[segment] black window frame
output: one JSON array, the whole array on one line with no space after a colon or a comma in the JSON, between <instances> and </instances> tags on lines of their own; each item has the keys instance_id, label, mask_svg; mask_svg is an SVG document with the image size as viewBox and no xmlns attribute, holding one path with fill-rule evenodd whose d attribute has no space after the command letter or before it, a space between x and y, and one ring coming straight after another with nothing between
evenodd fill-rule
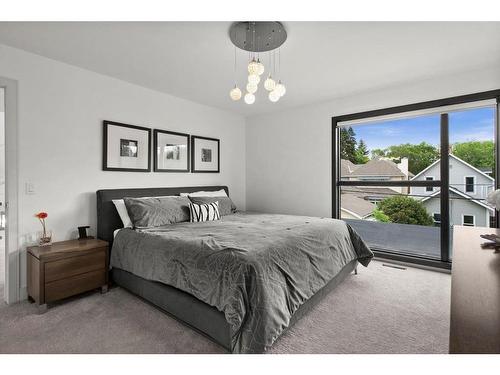
<instances>
[{"instance_id":1,"label":"black window frame","mask_svg":"<svg viewBox=\"0 0 500 375\"><path fill-rule=\"evenodd\" d=\"M495 189L499 189L500 173L498 140L500 140L499 117L500 89L440 99L387 108L337 116L332 117L332 218L341 219L340 200L342 186L352 186L417 187L438 187L440 191L440 207L441 221L440 225L441 237L441 260L390 252L383 249L373 249L374 253L380 257L442 268L450 269L451 265L449 201L450 203L449 190L449 113L441 113L440 118L440 179L431 181L359 181L341 180L340 171L340 139L339 124L348 121L368 119L381 116L390 115L429 109L438 109L442 107L471 103L486 100L496 100L495 127L494 131L495 157ZM495 209L495 219L496 227L499 228L499 211Z\"/></svg>"}]
</instances>

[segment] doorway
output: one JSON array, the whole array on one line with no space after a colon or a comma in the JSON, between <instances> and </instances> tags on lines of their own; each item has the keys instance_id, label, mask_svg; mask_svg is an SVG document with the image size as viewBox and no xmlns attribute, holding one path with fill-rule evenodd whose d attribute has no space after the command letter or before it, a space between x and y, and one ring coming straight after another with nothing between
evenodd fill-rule
<instances>
[{"instance_id":1,"label":"doorway","mask_svg":"<svg viewBox=\"0 0 500 375\"><path fill-rule=\"evenodd\" d=\"M5 101L4 88L0 88L0 299L2 303L5 299L5 295L4 291L5 287L5 274L6 276L5 267L5 215Z\"/></svg>"},{"instance_id":2,"label":"doorway","mask_svg":"<svg viewBox=\"0 0 500 375\"><path fill-rule=\"evenodd\" d=\"M0 232L1 239L0 258L0 286L3 290L0 294L0 303L14 303L26 297L25 287L21 288L20 249L18 235L18 176L17 159L18 123L17 118L18 108L17 104L18 94L18 83L14 80L0 76L0 125L1 137L0 162L1 182L0 186L1 192L0 220L3 228Z\"/></svg>"}]
</instances>

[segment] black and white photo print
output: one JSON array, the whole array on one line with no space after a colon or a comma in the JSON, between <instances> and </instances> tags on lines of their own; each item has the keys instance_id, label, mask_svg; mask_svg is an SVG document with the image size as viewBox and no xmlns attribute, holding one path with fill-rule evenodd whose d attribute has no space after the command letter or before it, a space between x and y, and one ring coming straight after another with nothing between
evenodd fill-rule
<instances>
[{"instance_id":1,"label":"black and white photo print","mask_svg":"<svg viewBox=\"0 0 500 375\"><path fill-rule=\"evenodd\" d=\"M212 160L212 151L211 149L203 148L201 150L201 161L204 162L211 162Z\"/></svg>"},{"instance_id":2,"label":"black and white photo print","mask_svg":"<svg viewBox=\"0 0 500 375\"><path fill-rule=\"evenodd\" d=\"M120 139L120 156L125 157L136 157L137 159L138 151L138 143L136 140Z\"/></svg>"},{"instance_id":3,"label":"black and white photo print","mask_svg":"<svg viewBox=\"0 0 500 375\"><path fill-rule=\"evenodd\" d=\"M189 135L187 134L155 129L154 132L154 145L153 147L155 151L154 160L154 172L189 172L189 164L190 152Z\"/></svg>"},{"instance_id":4,"label":"black and white photo print","mask_svg":"<svg viewBox=\"0 0 500 375\"><path fill-rule=\"evenodd\" d=\"M110 171L128 171L149 172L151 169L151 129L143 127L109 121L103 121L103 170Z\"/></svg>"},{"instance_id":5,"label":"black and white photo print","mask_svg":"<svg viewBox=\"0 0 500 375\"><path fill-rule=\"evenodd\" d=\"M196 136L191 136L192 171L196 173L220 173L220 141L219 139Z\"/></svg>"}]
</instances>

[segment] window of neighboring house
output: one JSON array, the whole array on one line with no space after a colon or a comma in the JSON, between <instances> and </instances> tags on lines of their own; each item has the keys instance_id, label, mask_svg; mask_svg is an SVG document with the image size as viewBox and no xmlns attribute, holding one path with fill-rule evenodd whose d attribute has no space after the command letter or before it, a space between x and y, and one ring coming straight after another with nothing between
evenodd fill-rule
<instances>
[{"instance_id":1,"label":"window of neighboring house","mask_svg":"<svg viewBox=\"0 0 500 375\"><path fill-rule=\"evenodd\" d=\"M475 226L475 216L473 215L463 215L463 219L462 224L465 226Z\"/></svg>"},{"instance_id":2,"label":"window of neighboring house","mask_svg":"<svg viewBox=\"0 0 500 375\"><path fill-rule=\"evenodd\" d=\"M426 186L426 192L433 192L434 188L431 186ZM425 177L425 180L428 181L433 181L434 179L434 177L433 176L432 176Z\"/></svg>"},{"instance_id":3,"label":"window of neighboring house","mask_svg":"<svg viewBox=\"0 0 500 375\"><path fill-rule=\"evenodd\" d=\"M465 177L465 192L468 193L474 193L475 191L475 177L473 176L469 176Z\"/></svg>"},{"instance_id":4,"label":"window of neighboring house","mask_svg":"<svg viewBox=\"0 0 500 375\"><path fill-rule=\"evenodd\" d=\"M432 217L433 217L434 222L435 226L440 226L441 222L441 215L438 213L433 213Z\"/></svg>"}]
</instances>

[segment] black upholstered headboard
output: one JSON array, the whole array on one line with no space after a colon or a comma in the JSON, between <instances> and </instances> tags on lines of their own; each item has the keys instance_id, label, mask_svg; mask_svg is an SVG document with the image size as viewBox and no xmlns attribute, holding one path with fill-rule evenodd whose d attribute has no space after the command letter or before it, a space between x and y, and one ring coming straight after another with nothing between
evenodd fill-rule
<instances>
[{"instance_id":1,"label":"black upholstered headboard","mask_svg":"<svg viewBox=\"0 0 500 375\"><path fill-rule=\"evenodd\" d=\"M195 187L176 187L154 188L115 189L111 189L99 190L96 192L97 196L97 238L107 241L111 244L113 241L113 232L123 227L122 222L117 212L112 200L117 199L121 199L125 197L148 197L174 195L178 195L181 193L188 193L198 191L216 191L224 188L229 197L228 186L199 186Z\"/></svg>"}]
</instances>

